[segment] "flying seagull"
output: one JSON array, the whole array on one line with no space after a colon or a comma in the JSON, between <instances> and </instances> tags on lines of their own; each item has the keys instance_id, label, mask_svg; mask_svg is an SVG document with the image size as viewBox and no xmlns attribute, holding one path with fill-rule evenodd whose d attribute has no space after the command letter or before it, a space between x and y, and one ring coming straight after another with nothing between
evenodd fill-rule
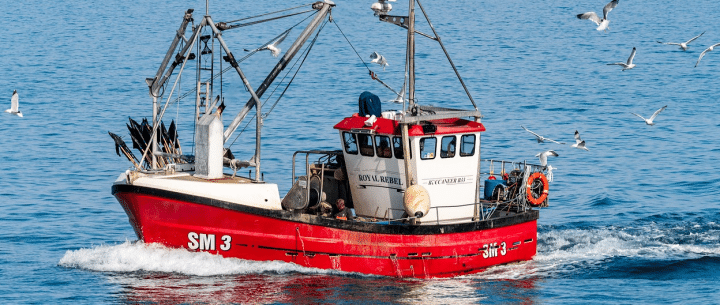
<instances>
[{"instance_id":1,"label":"flying seagull","mask_svg":"<svg viewBox=\"0 0 720 305\"><path fill-rule=\"evenodd\" d=\"M5 111L5 112L16 115L23 118L23 114L18 110L19 104L18 99L18 95L16 90L14 90L14 91L11 98L11 108L6 110Z\"/></svg>"},{"instance_id":2,"label":"flying seagull","mask_svg":"<svg viewBox=\"0 0 720 305\"><path fill-rule=\"evenodd\" d=\"M697 62L695 66L696 68L702 58L704 57L707 52L712 51L713 51L714 47L719 46L720 44L720 43L719 43L712 45L703 51L700 55Z\"/></svg>"},{"instance_id":3,"label":"flying seagull","mask_svg":"<svg viewBox=\"0 0 720 305\"><path fill-rule=\"evenodd\" d=\"M633 60L635 56L636 52L636 48L634 47L632 50L631 54L628 59L626 63L619 62L621 63L616 63L606 64L609 65L619 65L623 67L622 71L628 70L633 68L637 65L633 64Z\"/></svg>"},{"instance_id":4,"label":"flying seagull","mask_svg":"<svg viewBox=\"0 0 720 305\"><path fill-rule=\"evenodd\" d=\"M579 19L585 19L593 21L598 26L595 30L602 31L606 31L609 27L609 21L607 18L608 14L611 10L617 6L619 0L613 0L603 7L603 16L602 20L595 12L587 12L582 14L578 14L577 17Z\"/></svg>"},{"instance_id":5,"label":"flying seagull","mask_svg":"<svg viewBox=\"0 0 720 305\"><path fill-rule=\"evenodd\" d=\"M643 119L647 125L654 125L653 119L654 120L657 116L658 114L667 108L667 105L666 105L654 112L652 116L648 119L645 118L638 114L634 113L631 113Z\"/></svg>"},{"instance_id":6,"label":"flying seagull","mask_svg":"<svg viewBox=\"0 0 720 305\"><path fill-rule=\"evenodd\" d=\"M585 149L583 150L589 151L589 149L585 147L585 141L583 141L580 137L579 133L576 129L575 134L575 136L576 144L573 144L572 147L580 149Z\"/></svg>"},{"instance_id":7,"label":"flying seagull","mask_svg":"<svg viewBox=\"0 0 720 305\"><path fill-rule=\"evenodd\" d=\"M265 46L263 46L254 50L251 50L245 49L245 51L250 52L254 52L266 50L272 51L271 52L274 57L278 57L281 51L281 49L277 46L281 43L282 43L289 34L291 30L287 30L287 31L283 33L275 40L271 43Z\"/></svg>"},{"instance_id":8,"label":"flying seagull","mask_svg":"<svg viewBox=\"0 0 720 305\"><path fill-rule=\"evenodd\" d=\"M370 56L370 58L373 60L370 62L376 63L382 66L384 71L385 67L389 65L385 57L376 52L373 52Z\"/></svg>"},{"instance_id":9,"label":"flying seagull","mask_svg":"<svg viewBox=\"0 0 720 305\"><path fill-rule=\"evenodd\" d=\"M564 145L566 143L561 143L551 139L547 138L544 137L534 132L529 130L523 126L521 125L522 128L535 136L538 143L541 143L545 141L550 141L555 143Z\"/></svg>"},{"instance_id":10,"label":"flying seagull","mask_svg":"<svg viewBox=\"0 0 720 305\"><path fill-rule=\"evenodd\" d=\"M704 32L699 35L698 35L687 41L682 43L675 43L669 42L665 43L660 41L657 41L658 43L670 45L678 45L683 51L687 51L689 43L695 40L704 34L706 32Z\"/></svg>"},{"instance_id":11,"label":"flying seagull","mask_svg":"<svg viewBox=\"0 0 720 305\"><path fill-rule=\"evenodd\" d=\"M538 157L542 166L547 166L547 157L550 156L556 156L554 157L560 156L553 150L549 150L541 153L539 153L535 156Z\"/></svg>"}]
</instances>

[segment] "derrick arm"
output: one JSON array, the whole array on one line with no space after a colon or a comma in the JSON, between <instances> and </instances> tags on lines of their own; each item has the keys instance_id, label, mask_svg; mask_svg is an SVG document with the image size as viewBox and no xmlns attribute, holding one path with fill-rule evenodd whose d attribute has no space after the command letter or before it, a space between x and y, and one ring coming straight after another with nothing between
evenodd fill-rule
<instances>
[{"instance_id":1,"label":"derrick arm","mask_svg":"<svg viewBox=\"0 0 720 305\"><path fill-rule=\"evenodd\" d=\"M177 65L177 58L160 82L161 77L174 53L180 40L183 39L187 26L193 19L192 17L193 9L188 9L185 14L182 22L171 45L156 74L153 78L145 79L148 85L152 96L156 96L159 90ZM186 44L185 48L179 53L184 55L189 45ZM197 28L193 35L194 37L199 31ZM192 37L189 41L193 41Z\"/></svg>"},{"instance_id":2,"label":"derrick arm","mask_svg":"<svg viewBox=\"0 0 720 305\"><path fill-rule=\"evenodd\" d=\"M281 71L285 68L325 17L330 13L331 8L335 5L330 2L318 2L312 7L320 10L307 27L303 31L297 39L280 60L255 92L258 98L262 96L269 86L275 79ZM253 96L246 104L228 126L224 133L224 140L227 141L247 115L249 112L256 104L256 100Z\"/></svg>"}]
</instances>

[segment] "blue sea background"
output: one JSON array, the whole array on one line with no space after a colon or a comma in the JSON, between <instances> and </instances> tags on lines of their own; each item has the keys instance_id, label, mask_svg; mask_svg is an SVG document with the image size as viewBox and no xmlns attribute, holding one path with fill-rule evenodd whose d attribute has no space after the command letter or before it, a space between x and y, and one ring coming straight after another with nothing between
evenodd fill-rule
<instances>
[{"instance_id":1,"label":"blue sea background","mask_svg":"<svg viewBox=\"0 0 720 305\"><path fill-rule=\"evenodd\" d=\"M598 32L590 21L576 19L575 14L591 11L600 12L607 1L426 1L422 3L485 117L481 153L487 158L534 162L536 153L553 148L560 156L549 160L556 169L550 189L550 207L542 210L538 225L538 253L532 261L492 268L482 273L449 279L407 280L309 269L286 263L244 261L138 243L125 213L110 192L110 185L130 164L116 154L108 131L120 134L129 142L126 119L151 116L151 101L144 79L154 76L186 9L194 7L196 24L204 14L206 1L4 1L0 13L5 25L0 33L0 95L8 109L12 90L18 90L24 119L4 113L0 116L0 231L0 304L189 303L306 303L541 304L614 303L619 304L718 303L720 276L720 173L717 162L720 155L718 93L720 54L708 53L695 69L698 56L707 46L720 42L720 1L622 1L610 14L610 31ZM368 71L337 28L341 28L366 63L374 50L387 57L389 67L370 66L391 88L402 86L405 36L399 27L377 21L370 9L371 1L338 1L332 13L335 23L327 24L289 90L264 122L262 171L266 181L278 183L282 196L291 186L291 156L294 150L339 148L339 137L331 126L357 110L357 96L368 89L387 101L395 96L368 76ZM417 93L420 103L470 109L470 104L436 42L418 36ZM227 31L223 36L238 59L302 19L298 17ZM216 23L307 3L299 1L242 1L210 0L210 13ZM191 114L193 97L169 105L165 121L178 120L184 152L192 152ZM275 61L268 52L260 52L240 64L256 89ZM227 114L236 114L249 97L232 72L223 78ZM254 121L231 146L236 156L248 159L253 152ZM551 138L571 144L577 129L590 151L549 143L539 144L520 125ZM194 61L174 94L183 94L193 87ZM607 63L624 62L636 46L635 69L624 71ZM650 127L630 112L648 116L664 105L668 106ZM656 41L682 42L705 31L686 51ZM392 14L407 15L407 3L400 0ZM264 107L266 113L279 94L278 90ZM420 32L432 33L428 25L419 25ZM300 34L297 28L281 47ZM397 104L383 103L384 109L398 108Z\"/></svg>"}]
</instances>

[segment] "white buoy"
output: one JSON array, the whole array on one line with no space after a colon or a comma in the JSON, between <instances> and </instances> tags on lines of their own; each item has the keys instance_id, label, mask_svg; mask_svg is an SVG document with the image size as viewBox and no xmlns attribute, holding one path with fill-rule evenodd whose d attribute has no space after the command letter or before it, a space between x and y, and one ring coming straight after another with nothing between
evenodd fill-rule
<instances>
[{"instance_id":1,"label":"white buoy","mask_svg":"<svg viewBox=\"0 0 720 305\"><path fill-rule=\"evenodd\" d=\"M409 216L414 216L419 218L424 216L428 214L430 207L430 199L428 191L423 187L419 185L411 185L405 192L403 199L404 208L406 212Z\"/></svg>"}]
</instances>

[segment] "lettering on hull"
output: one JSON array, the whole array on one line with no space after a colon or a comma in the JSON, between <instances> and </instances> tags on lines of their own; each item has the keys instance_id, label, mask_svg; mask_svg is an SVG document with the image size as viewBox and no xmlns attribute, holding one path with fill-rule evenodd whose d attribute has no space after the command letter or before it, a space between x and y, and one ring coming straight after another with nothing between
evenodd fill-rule
<instances>
[{"instance_id":1,"label":"lettering on hull","mask_svg":"<svg viewBox=\"0 0 720 305\"><path fill-rule=\"evenodd\" d=\"M187 236L188 236L188 249L193 250L199 250L212 251L216 250L216 234L207 234L203 233L189 232ZM220 239L219 245L219 249L223 251L230 251L232 238L228 235L223 235Z\"/></svg>"},{"instance_id":2,"label":"lettering on hull","mask_svg":"<svg viewBox=\"0 0 720 305\"><path fill-rule=\"evenodd\" d=\"M501 242L499 246L497 242L492 243L483 245L483 248L479 249L482 251L483 258L491 258L500 256L504 256L507 253L506 244L505 242Z\"/></svg>"}]
</instances>

